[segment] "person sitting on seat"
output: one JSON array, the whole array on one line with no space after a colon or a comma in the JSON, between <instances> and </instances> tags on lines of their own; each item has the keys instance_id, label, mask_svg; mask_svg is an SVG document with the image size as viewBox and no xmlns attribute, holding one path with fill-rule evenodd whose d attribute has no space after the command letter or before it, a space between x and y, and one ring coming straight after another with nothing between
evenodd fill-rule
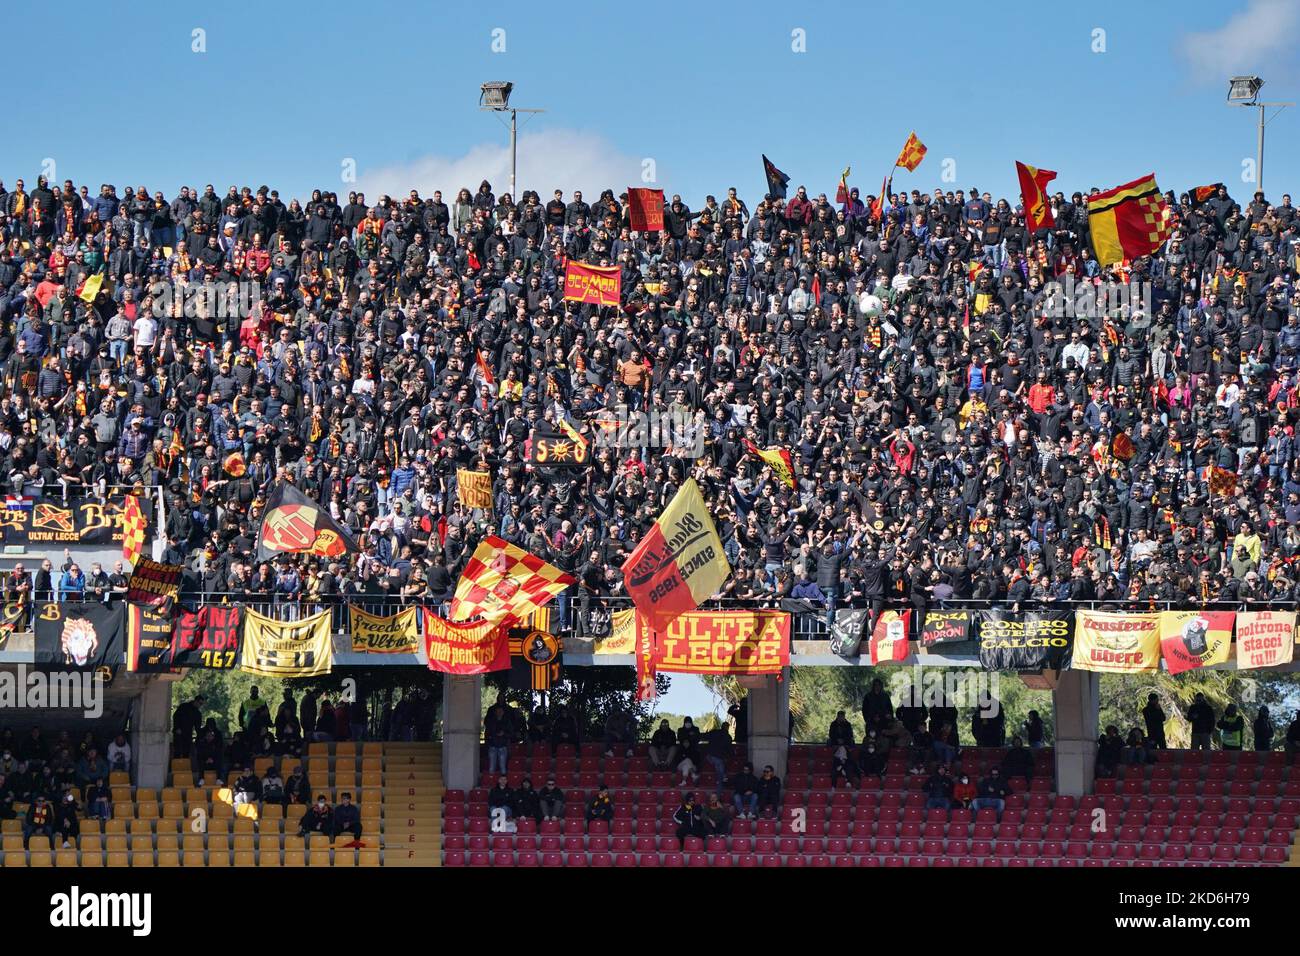
<instances>
[{"instance_id":1,"label":"person sitting on seat","mask_svg":"<svg viewBox=\"0 0 1300 956\"><path fill-rule=\"evenodd\" d=\"M32 834L42 834L49 838L53 837L54 817L54 811L44 794L40 793L36 795L28 810L26 819L23 826L24 847L28 847Z\"/></svg>"},{"instance_id":2,"label":"person sitting on seat","mask_svg":"<svg viewBox=\"0 0 1300 956\"><path fill-rule=\"evenodd\" d=\"M781 781L771 765L765 765L758 786L758 806L760 815L769 812L775 815L779 813L781 801Z\"/></svg>"},{"instance_id":3,"label":"person sitting on seat","mask_svg":"<svg viewBox=\"0 0 1300 956\"><path fill-rule=\"evenodd\" d=\"M295 804L305 806L310 803L310 784L302 766L296 765L293 772L285 783L286 805Z\"/></svg>"},{"instance_id":4,"label":"person sitting on seat","mask_svg":"<svg viewBox=\"0 0 1300 956\"><path fill-rule=\"evenodd\" d=\"M879 750L874 739L870 739L864 745L859 756L859 769L864 776L873 776L883 780L887 766L887 759Z\"/></svg>"},{"instance_id":5,"label":"person sitting on seat","mask_svg":"<svg viewBox=\"0 0 1300 956\"><path fill-rule=\"evenodd\" d=\"M845 710L838 710L835 718L830 725L828 735L828 745L832 747L844 746L850 748L855 745L853 728L847 719Z\"/></svg>"},{"instance_id":6,"label":"person sitting on seat","mask_svg":"<svg viewBox=\"0 0 1300 956\"><path fill-rule=\"evenodd\" d=\"M1156 757L1142 732L1136 728L1132 728L1128 736L1122 755L1124 763L1131 765L1142 765L1156 762Z\"/></svg>"},{"instance_id":7,"label":"person sitting on seat","mask_svg":"<svg viewBox=\"0 0 1300 956\"><path fill-rule=\"evenodd\" d=\"M267 770L261 782L261 798L264 804L276 804L285 805L287 801L285 786L283 779L272 764Z\"/></svg>"},{"instance_id":8,"label":"person sitting on seat","mask_svg":"<svg viewBox=\"0 0 1300 956\"><path fill-rule=\"evenodd\" d=\"M245 765L240 774L236 779L232 788L233 794L234 805L251 804L257 803L260 798L260 782L249 766Z\"/></svg>"},{"instance_id":9,"label":"person sitting on seat","mask_svg":"<svg viewBox=\"0 0 1300 956\"><path fill-rule=\"evenodd\" d=\"M727 786L733 791L733 803L736 813L740 817L754 818L757 813L759 798L759 781L753 772L753 764L745 763L741 772L732 777Z\"/></svg>"},{"instance_id":10,"label":"person sitting on seat","mask_svg":"<svg viewBox=\"0 0 1300 956\"><path fill-rule=\"evenodd\" d=\"M103 776L98 776L84 791L86 806L86 814L88 818L104 820L110 819L112 814L111 790ZM0 808L0 817L4 816L1 808Z\"/></svg>"},{"instance_id":11,"label":"person sitting on seat","mask_svg":"<svg viewBox=\"0 0 1300 956\"><path fill-rule=\"evenodd\" d=\"M673 822L677 825L676 832L680 848L684 849L686 839L692 835L704 839L708 834L708 828L705 819L704 808L696 801L694 793L689 791L683 794L682 803L674 813Z\"/></svg>"},{"instance_id":12,"label":"person sitting on seat","mask_svg":"<svg viewBox=\"0 0 1300 956\"><path fill-rule=\"evenodd\" d=\"M336 842L343 836L350 835L353 842L360 842L362 837L362 824L359 809L352 801L352 793L344 791L340 796L340 805L335 809L333 823L333 835Z\"/></svg>"},{"instance_id":13,"label":"person sitting on seat","mask_svg":"<svg viewBox=\"0 0 1300 956\"><path fill-rule=\"evenodd\" d=\"M732 815L726 806L721 803L718 795L715 791L709 795L709 801L705 811L705 820L709 836L726 836L730 834L732 826Z\"/></svg>"},{"instance_id":14,"label":"person sitting on seat","mask_svg":"<svg viewBox=\"0 0 1300 956\"><path fill-rule=\"evenodd\" d=\"M1023 777L1027 779L1032 778L1034 769L1034 759L1032 751L1024 746L1022 738L1016 734L1012 739L1010 748L1002 761L1002 772L1005 777Z\"/></svg>"},{"instance_id":15,"label":"person sitting on seat","mask_svg":"<svg viewBox=\"0 0 1300 956\"><path fill-rule=\"evenodd\" d=\"M515 814L515 797L513 789L508 786L508 780L506 774L500 774L497 779L497 783L488 793L487 801L489 816L496 820L499 813L504 820L512 820Z\"/></svg>"},{"instance_id":16,"label":"person sitting on seat","mask_svg":"<svg viewBox=\"0 0 1300 956\"><path fill-rule=\"evenodd\" d=\"M564 705L558 705L556 710L551 729L552 745L552 754L554 755L560 745L569 745L577 749L579 742L579 733L576 720Z\"/></svg>"},{"instance_id":17,"label":"person sitting on seat","mask_svg":"<svg viewBox=\"0 0 1300 956\"><path fill-rule=\"evenodd\" d=\"M564 792L556 786L555 776L548 776L547 782L539 794L539 804L542 820L559 820L564 816L565 797Z\"/></svg>"},{"instance_id":18,"label":"person sitting on seat","mask_svg":"<svg viewBox=\"0 0 1300 956\"><path fill-rule=\"evenodd\" d=\"M637 725L635 719L620 705L616 704L606 720L604 741L606 757L613 757L617 748L623 748L626 757L632 758L637 737Z\"/></svg>"},{"instance_id":19,"label":"person sitting on seat","mask_svg":"<svg viewBox=\"0 0 1300 956\"><path fill-rule=\"evenodd\" d=\"M946 765L940 765L927 781L925 785L925 791L927 796L926 809L950 809L953 789L953 784Z\"/></svg>"},{"instance_id":20,"label":"person sitting on seat","mask_svg":"<svg viewBox=\"0 0 1300 956\"><path fill-rule=\"evenodd\" d=\"M650 740L649 757L652 770L665 770L675 765L677 750L677 736L669 725L669 721L664 718Z\"/></svg>"},{"instance_id":21,"label":"person sitting on seat","mask_svg":"<svg viewBox=\"0 0 1300 956\"><path fill-rule=\"evenodd\" d=\"M1113 777L1123 757L1124 740L1120 737L1117 726L1109 725L1106 729L1105 734L1099 739L1096 760L1096 775L1103 777Z\"/></svg>"},{"instance_id":22,"label":"person sitting on seat","mask_svg":"<svg viewBox=\"0 0 1300 956\"><path fill-rule=\"evenodd\" d=\"M957 807L965 809L970 807L977 794L977 788L966 773L962 772L954 781L952 798Z\"/></svg>"},{"instance_id":23,"label":"person sitting on seat","mask_svg":"<svg viewBox=\"0 0 1300 956\"><path fill-rule=\"evenodd\" d=\"M994 809L999 818L1005 807L1005 799L1010 791L998 768L994 767L989 770L988 775L979 782L978 795L971 803L971 808L977 811L986 808Z\"/></svg>"},{"instance_id":24,"label":"person sitting on seat","mask_svg":"<svg viewBox=\"0 0 1300 956\"><path fill-rule=\"evenodd\" d=\"M329 806L327 798L324 794L319 794L315 803L303 813L299 826L299 834L305 837L315 833L323 834L327 837L331 837L333 832L333 814Z\"/></svg>"},{"instance_id":25,"label":"person sitting on seat","mask_svg":"<svg viewBox=\"0 0 1300 956\"><path fill-rule=\"evenodd\" d=\"M543 817L538 792L534 790L530 778L524 778L515 792L515 815L519 818L533 818L536 822L541 823Z\"/></svg>"},{"instance_id":26,"label":"person sitting on seat","mask_svg":"<svg viewBox=\"0 0 1300 956\"><path fill-rule=\"evenodd\" d=\"M852 757L847 746L840 745L835 748L832 758L832 787L838 787L841 780L848 786L856 788L860 782L862 774L856 762Z\"/></svg>"},{"instance_id":27,"label":"person sitting on seat","mask_svg":"<svg viewBox=\"0 0 1300 956\"><path fill-rule=\"evenodd\" d=\"M612 800L607 786L603 781L598 784L598 790L589 803L586 810L586 820L588 824L596 820L611 821L614 813Z\"/></svg>"},{"instance_id":28,"label":"person sitting on seat","mask_svg":"<svg viewBox=\"0 0 1300 956\"><path fill-rule=\"evenodd\" d=\"M0 820L11 820L16 818L16 812L14 808L15 796L12 785L7 781L7 776L4 772L0 772Z\"/></svg>"},{"instance_id":29,"label":"person sitting on seat","mask_svg":"<svg viewBox=\"0 0 1300 956\"><path fill-rule=\"evenodd\" d=\"M60 802L56 812L54 827L54 842L65 849L73 847L79 837L79 809L74 792L68 791Z\"/></svg>"}]
</instances>

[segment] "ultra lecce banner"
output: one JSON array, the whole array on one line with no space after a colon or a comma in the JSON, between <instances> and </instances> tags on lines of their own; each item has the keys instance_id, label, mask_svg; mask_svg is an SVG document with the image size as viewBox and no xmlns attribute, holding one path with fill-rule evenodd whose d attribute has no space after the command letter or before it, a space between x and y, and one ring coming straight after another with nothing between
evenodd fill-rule
<instances>
[{"instance_id":1,"label":"ultra lecce banner","mask_svg":"<svg viewBox=\"0 0 1300 956\"><path fill-rule=\"evenodd\" d=\"M1160 613L1115 613L1088 610L1076 612L1075 645L1071 666L1076 669L1105 673L1137 673L1157 670L1160 658Z\"/></svg>"},{"instance_id":2,"label":"ultra lecce banner","mask_svg":"<svg viewBox=\"0 0 1300 956\"><path fill-rule=\"evenodd\" d=\"M71 501L35 499L19 496L0 501L0 539L7 545L63 544L104 545L123 542L124 498L106 501L93 500ZM148 508L142 512L147 516Z\"/></svg>"},{"instance_id":3,"label":"ultra lecce banner","mask_svg":"<svg viewBox=\"0 0 1300 956\"><path fill-rule=\"evenodd\" d=\"M392 615L382 616L371 614L352 606L349 610L350 618L351 648L354 653L385 654L417 654L419 650L418 608L412 607Z\"/></svg>"},{"instance_id":4,"label":"ultra lecce banner","mask_svg":"<svg viewBox=\"0 0 1300 956\"><path fill-rule=\"evenodd\" d=\"M469 675L510 669L511 665L508 629L497 622L454 623L444 619L423 608L423 633L428 665L431 670L452 674Z\"/></svg>"},{"instance_id":5,"label":"ultra lecce banner","mask_svg":"<svg viewBox=\"0 0 1300 956\"><path fill-rule=\"evenodd\" d=\"M676 617L664 630L653 632L652 666L654 672L745 675L778 674L790 661L791 616L788 612L769 610L738 610L686 612ZM651 626L646 616L637 613L638 638Z\"/></svg>"},{"instance_id":6,"label":"ultra lecce banner","mask_svg":"<svg viewBox=\"0 0 1300 956\"><path fill-rule=\"evenodd\" d=\"M332 671L333 651L331 632L331 612L327 610L297 621L287 622L277 621L251 610L245 610L242 670L264 676L281 677L304 677L328 674Z\"/></svg>"}]
</instances>

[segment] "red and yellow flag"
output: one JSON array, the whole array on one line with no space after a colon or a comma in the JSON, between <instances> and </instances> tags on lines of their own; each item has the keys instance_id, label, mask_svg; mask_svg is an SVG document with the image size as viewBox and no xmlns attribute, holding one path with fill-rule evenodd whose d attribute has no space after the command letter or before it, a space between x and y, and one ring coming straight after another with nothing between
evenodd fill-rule
<instances>
[{"instance_id":1,"label":"red and yellow flag","mask_svg":"<svg viewBox=\"0 0 1300 956\"><path fill-rule=\"evenodd\" d=\"M631 230L639 232L655 232L662 231L664 227L664 193L662 189L639 188L630 188L627 190L628 198L629 223Z\"/></svg>"},{"instance_id":2,"label":"red and yellow flag","mask_svg":"<svg viewBox=\"0 0 1300 956\"><path fill-rule=\"evenodd\" d=\"M1140 179L1088 197L1089 226L1094 250L1098 262L1103 266L1152 254L1166 241L1170 231L1170 213L1156 182L1154 173Z\"/></svg>"},{"instance_id":3,"label":"red and yellow flag","mask_svg":"<svg viewBox=\"0 0 1300 956\"><path fill-rule=\"evenodd\" d=\"M1225 663L1231 649L1235 614L1231 611L1166 611L1160 613L1160 636L1161 652L1170 675L1193 669Z\"/></svg>"},{"instance_id":4,"label":"red and yellow flag","mask_svg":"<svg viewBox=\"0 0 1300 956\"><path fill-rule=\"evenodd\" d=\"M621 297L621 270L618 266L603 267L588 265L570 259L565 265L564 300L595 304L601 306L619 306Z\"/></svg>"},{"instance_id":5,"label":"red and yellow flag","mask_svg":"<svg viewBox=\"0 0 1300 956\"><path fill-rule=\"evenodd\" d=\"M795 488L795 481L790 453L787 449L776 447L762 449L746 438L743 443L748 451L761 459L770 467L777 478L789 488Z\"/></svg>"},{"instance_id":6,"label":"red and yellow flag","mask_svg":"<svg viewBox=\"0 0 1300 956\"><path fill-rule=\"evenodd\" d=\"M127 495L124 506L123 517L123 533L122 558L133 566L142 554L146 535L147 521L139 497L135 495Z\"/></svg>"},{"instance_id":7,"label":"red and yellow flag","mask_svg":"<svg viewBox=\"0 0 1300 956\"><path fill-rule=\"evenodd\" d=\"M1016 166L1025 214L1025 227L1031 234L1042 228L1051 228L1055 226L1054 216L1047 200L1046 187L1058 176L1055 171L1036 168L1017 161Z\"/></svg>"},{"instance_id":8,"label":"red and yellow flag","mask_svg":"<svg viewBox=\"0 0 1300 956\"><path fill-rule=\"evenodd\" d=\"M461 575L450 608L450 621L459 623L476 617L486 621L521 620L537 610L575 581L573 577L525 550L494 535L489 535L481 541Z\"/></svg>"},{"instance_id":9,"label":"red and yellow flag","mask_svg":"<svg viewBox=\"0 0 1300 956\"><path fill-rule=\"evenodd\" d=\"M900 153L896 162L896 166L905 168L910 172L915 170L921 163L927 151L927 147L917 138L915 131L912 131Z\"/></svg>"},{"instance_id":10,"label":"red and yellow flag","mask_svg":"<svg viewBox=\"0 0 1300 956\"><path fill-rule=\"evenodd\" d=\"M1231 495L1235 493L1237 480L1236 472L1210 464L1206 469L1205 477L1208 483L1210 495Z\"/></svg>"},{"instance_id":11,"label":"red and yellow flag","mask_svg":"<svg viewBox=\"0 0 1300 956\"><path fill-rule=\"evenodd\" d=\"M715 527L698 486L693 478L688 479L622 566L626 588L638 610L647 617L652 628L660 632L679 614L694 610L727 580L731 570Z\"/></svg>"},{"instance_id":12,"label":"red and yellow flag","mask_svg":"<svg viewBox=\"0 0 1300 956\"><path fill-rule=\"evenodd\" d=\"M236 451L226 456L222 463L222 467L225 472L232 477L237 478L241 477L247 472L247 467L242 452Z\"/></svg>"},{"instance_id":13,"label":"red and yellow flag","mask_svg":"<svg viewBox=\"0 0 1300 956\"><path fill-rule=\"evenodd\" d=\"M836 202L843 204L848 203L850 199L850 192L847 183L847 178L851 171L850 167L846 166L841 175L839 183L837 187Z\"/></svg>"}]
</instances>

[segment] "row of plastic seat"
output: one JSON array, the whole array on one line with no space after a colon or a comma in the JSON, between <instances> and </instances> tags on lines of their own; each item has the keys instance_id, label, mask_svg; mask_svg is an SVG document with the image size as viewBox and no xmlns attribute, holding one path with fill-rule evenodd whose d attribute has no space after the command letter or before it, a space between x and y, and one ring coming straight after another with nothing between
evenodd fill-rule
<instances>
[{"instance_id":1,"label":"row of plastic seat","mask_svg":"<svg viewBox=\"0 0 1300 956\"><path fill-rule=\"evenodd\" d=\"M69 849L55 851L5 852L2 866L7 868L28 867L180 867L282 867L376 867L382 865L379 849L343 850L314 850L303 853L244 850L231 852L158 850L107 851L103 854Z\"/></svg>"},{"instance_id":2,"label":"row of plastic seat","mask_svg":"<svg viewBox=\"0 0 1300 956\"><path fill-rule=\"evenodd\" d=\"M717 854L669 852L663 853L546 853L474 852L453 851L446 854L444 865L455 867L647 867L835 867L1065 867L1128 866L1137 867L1279 865L1285 859L1216 859L1190 860L1128 858L1124 859L1027 857L921 856L832 856L827 854L799 855Z\"/></svg>"}]
</instances>

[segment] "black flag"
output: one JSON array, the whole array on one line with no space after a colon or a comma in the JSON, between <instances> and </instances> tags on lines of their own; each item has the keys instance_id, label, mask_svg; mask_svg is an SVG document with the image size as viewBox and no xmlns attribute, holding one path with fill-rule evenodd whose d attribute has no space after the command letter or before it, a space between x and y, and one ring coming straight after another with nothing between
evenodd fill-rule
<instances>
[{"instance_id":1,"label":"black flag","mask_svg":"<svg viewBox=\"0 0 1300 956\"><path fill-rule=\"evenodd\" d=\"M337 558L359 549L351 534L324 509L291 484L281 481L271 493L265 507L257 541L257 560L265 561L283 553L312 553L331 558Z\"/></svg>"},{"instance_id":2,"label":"black flag","mask_svg":"<svg viewBox=\"0 0 1300 956\"><path fill-rule=\"evenodd\" d=\"M768 186L768 195L774 198L787 198L787 187L790 177L777 168L764 154L762 157L765 175Z\"/></svg>"}]
</instances>

